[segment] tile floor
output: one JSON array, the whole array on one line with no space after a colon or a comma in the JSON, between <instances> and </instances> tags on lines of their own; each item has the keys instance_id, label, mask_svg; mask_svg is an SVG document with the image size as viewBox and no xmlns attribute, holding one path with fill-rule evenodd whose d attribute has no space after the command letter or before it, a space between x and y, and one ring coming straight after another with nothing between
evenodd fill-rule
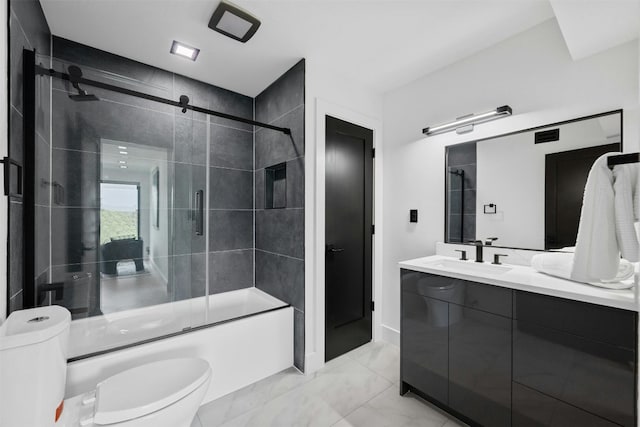
<instances>
[{"instance_id":1,"label":"tile floor","mask_svg":"<svg viewBox=\"0 0 640 427\"><path fill-rule=\"evenodd\" d=\"M255 426L264 427L314 426L357 427L459 427L463 424L410 393L404 396L399 396L399 348L383 343L369 343L327 363L323 369L311 375L306 376L291 368L210 403L201 407L191 427L242 427Z\"/></svg>"}]
</instances>

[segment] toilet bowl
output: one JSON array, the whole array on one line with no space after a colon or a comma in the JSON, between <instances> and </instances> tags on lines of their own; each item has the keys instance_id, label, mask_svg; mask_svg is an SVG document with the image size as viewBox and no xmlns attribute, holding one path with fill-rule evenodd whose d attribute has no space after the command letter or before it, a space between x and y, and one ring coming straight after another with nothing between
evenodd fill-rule
<instances>
[{"instance_id":1,"label":"toilet bowl","mask_svg":"<svg viewBox=\"0 0 640 427\"><path fill-rule=\"evenodd\" d=\"M162 360L145 364L123 371L100 382L93 391L63 400L66 377L66 350L70 320L69 312L62 307L50 306L12 313L4 324L0 325L0 426L9 427L190 427L210 383L211 369L207 361L196 358L182 358ZM37 375L26 375L33 371Z\"/></svg>"}]
</instances>

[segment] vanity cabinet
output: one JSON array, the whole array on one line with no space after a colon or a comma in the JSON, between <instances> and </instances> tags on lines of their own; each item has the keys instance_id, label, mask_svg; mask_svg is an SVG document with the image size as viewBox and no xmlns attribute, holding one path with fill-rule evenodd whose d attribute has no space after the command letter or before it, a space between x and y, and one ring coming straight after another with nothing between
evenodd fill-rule
<instances>
[{"instance_id":1,"label":"vanity cabinet","mask_svg":"<svg viewBox=\"0 0 640 427\"><path fill-rule=\"evenodd\" d=\"M511 322L512 290L446 277L406 270L402 270L401 332L401 375L403 391L411 389L461 416L487 426L498 427L511 426Z\"/></svg>"},{"instance_id":2,"label":"vanity cabinet","mask_svg":"<svg viewBox=\"0 0 640 427\"><path fill-rule=\"evenodd\" d=\"M593 425L600 425L599 418L624 426L635 426L636 408L636 316L633 312L526 292L516 291L514 297L513 350L513 381L517 384L592 414L594 418ZM528 411L514 400L514 413L525 415ZM584 425L576 422L567 425Z\"/></svg>"},{"instance_id":3,"label":"vanity cabinet","mask_svg":"<svg viewBox=\"0 0 640 427\"><path fill-rule=\"evenodd\" d=\"M530 426L581 427L636 426L637 313L630 311L403 269L401 273L402 282L401 317L401 393L411 390L473 425L493 427L510 426L526 427Z\"/></svg>"}]
</instances>

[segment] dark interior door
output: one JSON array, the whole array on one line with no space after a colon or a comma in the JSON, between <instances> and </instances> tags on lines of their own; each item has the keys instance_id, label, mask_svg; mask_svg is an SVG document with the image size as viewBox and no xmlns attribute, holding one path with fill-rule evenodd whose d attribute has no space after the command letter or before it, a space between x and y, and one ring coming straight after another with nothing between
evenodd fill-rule
<instances>
[{"instance_id":1,"label":"dark interior door","mask_svg":"<svg viewBox=\"0 0 640 427\"><path fill-rule=\"evenodd\" d=\"M373 131L327 116L326 121L326 189L325 316L325 360L330 360L371 340L372 334L372 210L373 192L372 188L373 174Z\"/></svg>"},{"instance_id":2,"label":"dark interior door","mask_svg":"<svg viewBox=\"0 0 640 427\"><path fill-rule=\"evenodd\" d=\"M545 177L545 249L557 249L570 246L575 246L583 199L584 189L590 169L596 159L602 155L611 152L621 151L621 143L616 143L550 154L546 154Z\"/></svg>"}]
</instances>

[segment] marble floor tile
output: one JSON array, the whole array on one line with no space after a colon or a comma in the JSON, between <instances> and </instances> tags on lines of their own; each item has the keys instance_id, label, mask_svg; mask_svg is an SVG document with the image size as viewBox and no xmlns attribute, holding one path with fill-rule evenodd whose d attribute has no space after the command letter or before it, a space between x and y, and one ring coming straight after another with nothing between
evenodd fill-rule
<instances>
[{"instance_id":1,"label":"marble floor tile","mask_svg":"<svg viewBox=\"0 0 640 427\"><path fill-rule=\"evenodd\" d=\"M299 426L330 427L464 427L462 423L410 393L404 396L399 396L399 352L397 347L382 343L369 343L325 364L323 368L314 374L306 376L299 373L292 368L258 382L201 407L192 427L295 427Z\"/></svg>"},{"instance_id":2,"label":"marble floor tile","mask_svg":"<svg viewBox=\"0 0 640 427\"><path fill-rule=\"evenodd\" d=\"M399 381L399 369L400 353L398 347L384 343L370 343L349 353L349 356L358 362L372 370L390 381L395 382Z\"/></svg>"},{"instance_id":3,"label":"marble floor tile","mask_svg":"<svg viewBox=\"0 0 640 427\"><path fill-rule=\"evenodd\" d=\"M202 406L199 411L199 415L207 427L213 427L221 425L228 421L265 404L267 402L274 399L299 386L312 380L316 375L306 375L302 374L294 368L290 368L286 370L257 382L242 389Z\"/></svg>"},{"instance_id":4,"label":"marble floor tile","mask_svg":"<svg viewBox=\"0 0 640 427\"><path fill-rule=\"evenodd\" d=\"M333 408L343 417L351 412L392 385L392 383L364 366L352 360L347 360L346 362L322 371L318 372L315 379L302 387L306 391L328 403Z\"/></svg>"},{"instance_id":5,"label":"marble floor tile","mask_svg":"<svg viewBox=\"0 0 640 427\"><path fill-rule=\"evenodd\" d=\"M341 415L322 399L311 393L295 389L259 407L222 425L225 427L274 427L295 426L328 427L340 419Z\"/></svg>"},{"instance_id":6,"label":"marble floor tile","mask_svg":"<svg viewBox=\"0 0 640 427\"><path fill-rule=\"evenodd\" d=\"M391 387L369 401L344 418L353 427L440 427L449 419L438 411L415 396L410 394L404 396L400 396L397 389Z\"/></svg>"}]
</instances>

